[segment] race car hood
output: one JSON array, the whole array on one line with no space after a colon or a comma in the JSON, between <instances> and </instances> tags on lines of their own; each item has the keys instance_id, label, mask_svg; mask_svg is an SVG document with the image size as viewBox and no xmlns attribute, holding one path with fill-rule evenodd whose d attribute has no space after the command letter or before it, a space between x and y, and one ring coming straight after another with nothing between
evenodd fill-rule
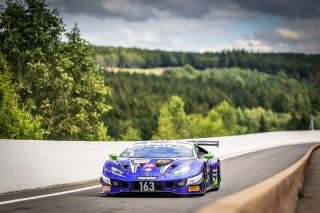
<instances>
[{"instance_id":1,"label":"race car hood","mask_svg":"<svg viewBox=\"0 0 320 213\"><path fill-rule=\"evenodd\" d=\"M126 166L126 171L129 173L139 173L143 172L156 173L162 173L171 171L181 164L187 160L188 159L175 159L171 158L165 159L150 159L139 158L135 159L130 159L120 160L121 165L125 168Z\"/></svg>"},{"instance_id":2,"label":"race car hood","mask_svg":"<svg viewBox=\"0 0 320 213\"><path fill-rule=\"evenodd\" d=\"M201 172L201 165L197 158L163 158L159 159L155 158L119 158L113 160L107 161L104 167L105 169L110 171L110 167L115 167L123 172L123 174L117 178L139 179L139 177L145 177L147 176L160 178L165 179L172 177L181 176L190 176L190 173L193 174ZM187 167L190 171L185 172L185 174L178 174L175 172L185 167Z\"/></svg>"}]
</instances>

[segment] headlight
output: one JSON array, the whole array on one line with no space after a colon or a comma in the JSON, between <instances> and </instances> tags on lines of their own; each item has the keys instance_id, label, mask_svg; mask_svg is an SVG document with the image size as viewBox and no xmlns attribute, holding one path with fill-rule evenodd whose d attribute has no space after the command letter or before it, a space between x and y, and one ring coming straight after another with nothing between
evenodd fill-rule
<instances>
[{"instance_id":1,"label":"headlight","mask_svg":"<svg viewBox=\"0 0 320 213\"><path fill-rule=\"evenodd\" d=\"M107 177L102 174L102 176L101 176L103 181L107 184L111 185L111 183L110 178Z\"/></svg>"},{"instance_id":2,"label":"headlight","mask_svg":"<svg viewBox=\"0 0 320 213\"><path fill-rule=\"evenodd\" d=\"M190 170L190 167L186 166L184 167L183 167L175 171L173 171L174 175L180 175L186 173Z\"/></svg>"},{"instance_id":3,"label":"headlight","mask_svg":"<svg viewBox=\"0 0 320 213\"><path fill-rule=\"evenodd\" d=\"M122 175L124 172L114 167L113 166L111 171L113 172L111 173L117 175L122 176Z\"/></svg>"},{"instance_id":4,"label":"headlight","mask_svg":"<svg viewBox=\"0 0 320 213\"><path fill-rule=\"evenodd\" d=\"M187 184L188 185L197 185L201 183L203 175L202 174L201 172L199 175L189 178L188 177Z\"/></svg>"}]
</instances>

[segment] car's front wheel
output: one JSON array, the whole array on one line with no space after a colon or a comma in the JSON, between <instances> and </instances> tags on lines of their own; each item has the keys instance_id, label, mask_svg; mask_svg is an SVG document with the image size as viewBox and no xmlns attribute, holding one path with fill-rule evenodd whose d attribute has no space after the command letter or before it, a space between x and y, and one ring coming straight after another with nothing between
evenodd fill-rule
<instances>
[{"instance_id":1,"label":"car's front wheel","mask_svg":"<svg viewBox=\"0 0 320 213\"><path fill-rule=\"evenodd\" d=\"M217 168L217 174L216 181L215 181L213 190L216 191L218 191L220 187L221 179L221 174L220 163L218 163Z\"/></svg>"},{"instance_id":2,"label":"car's front wheel","mask_svg":"<svg viewBox=\"0 0 320 213\"><path fill-rule=\"evenodd\" d=\"M207 174L205 166L203 167L202 176L202 180L201 184L203 188L203 190L201 194L200 195L202 196L206 194L206 186L207 178Z\"/></svg>"}]
</instances>

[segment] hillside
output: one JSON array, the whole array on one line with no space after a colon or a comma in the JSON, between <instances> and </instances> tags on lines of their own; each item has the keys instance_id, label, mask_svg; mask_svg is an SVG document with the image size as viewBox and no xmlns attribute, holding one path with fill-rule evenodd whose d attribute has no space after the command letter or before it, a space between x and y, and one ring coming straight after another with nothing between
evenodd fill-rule
<instances>
[{"instance_id":1,"label":"hillside","mask_svg":"<svg viewBox=\"0 0 320 213\"><path fill-rule=\"evenodd\" d=\"M138 68L171 67L183 66L189 64L195 68L201 70L208 68L226 68L237 67L247 69L255 69L270 74L276 74L280 72L286 73L286 75L299 79L307 79L320 84L320 55L311 55L291 53L256 53L241 51L229 51L218 53L173 52L169 52L158 50L150 50L133 48L129 48L94 46L93 55L99 65L103 67Z\"/></svg>"},{"instance_id":2,"label":"hillside","mask_svg":"<svg viewBox=\"0 0 320 213\"><path fill-rule=\"evenodd\" d=\"M162 75L152 75L124 72L105 72L105 83L114 91L110 101L113 108L110 112L104 115L103 119L109 128L109 132L112 137L119 138L122 133L129 127L133 127L141 131L143 139L149 139L157 132L158 124L159 110L163 104L169 100L171 96L177 96L181 97L185 104L184 108L186 115L197 114L204 116L208 115L209 111L224 101L228 102L233 108L237 110L238 126L243 126L247 128L244 132L243 128L238 128L237 134L248 133L257 131L261 131L261 128L251 129L241 121L241 117L244 112L256 113L261 110L269 111L273 116L290 115L290 117L281 127L265 129L265 131L291 129L308 129L311 114L318 115L320 104L319 89L307 80L299 80L292 77L288 77L285 73L281 72L275 75L265 73L255 70L236 68L225 68L197 70L189 65L181 67L165 69ZM262 119L261 116L252 117L252 119Z\"/></svg>"}]
</instances>

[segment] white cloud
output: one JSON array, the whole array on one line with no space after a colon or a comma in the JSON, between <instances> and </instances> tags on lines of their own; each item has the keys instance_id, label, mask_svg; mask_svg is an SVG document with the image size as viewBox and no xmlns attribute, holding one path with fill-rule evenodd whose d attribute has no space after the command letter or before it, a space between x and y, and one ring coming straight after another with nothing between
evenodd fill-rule
<instances>
[{"instance_id":1,"label":"white cloud","mask_svg":"<svg viewBox=\"0 0 320 213\"><path fill-rule=\"evenodd\" d=\"M108 18L102 19L85 15L76 15L64 14L64 21L68 30L77 22L83 37L84 38L91 43L99 45L131 47L168 50L189 51L195 51L199 48L218 43L222 43L221 40L226 36L226 32L221 28L221 24L219 21L190 19L166 17L166 13L163 13L163 19L153 19L143 22L130 22L117 18Z\"/></svg>"},{"instance_id":2,"label":"white cloud","mask_svg":"<svg viewBox=\"0 0 320 213\"><path fill-rule=\"evenodd\" d=\"M307 43L309 42L303 43L289 44L281 42L273 45L272 46L273 50L276 52L287 52L304 53L319 54L319 51L320 47L319 43Z\"/></svg>"},{"instance_id":3,"label":"white cloud","mask_svg":"<svg viewBox=\"0 0 320 213\"><path fill-rule=\"evenodd\" d=\"M107 4L102 5L104 9L114 13L116 11L123 11L127 13L132 10L131 16L135 21L129 21L123 18L116 16L109 16L105 17L97 16L92 16L85 14L72 14L62 10L61 14L68 29L77 22L82 32L81 33L84 38L91 43L98 45L133 47L152 49L159 49L171 51L216 51L238 49L244 49L249 51L270 52L294 52L319 53L319 41L320 31L318 27L320 19L316 18L312 19L284 20L280 18L270 20L266 17L256 18L256 14L247 12L242 9L235 6L228 8L228 10L212 10L201 18L184 17L172 15L169 10L152 10L153 15L146 20L142 21L136 21L138 18L132 17L140 14L140 8L127 5L122 5L122 1L110 0L115 3L109 5Z\"/></svg>"},{"instance_id":4,"label":"white cloud","mask_svg":"<svg viewBox=\"0 0 320 213\"><path fill-rule=\"evenodd\" d=\"M132 45L136 44L141 46L142 43L144 45L143 46L151 48L155 46L170 47L174 45L175 41L171 33L168 31L161 29L140 29L138 33L137 30L136 30L129 28L121 28L123 29L119 29L119 32L125 36L128 43Z\"/></svg>"},{"instance_id":5,"label":"white cloud","mask_svg":"<svg viewBox=\"0 0 320 213\"><path fill-rule=\"evenodd\" d=\"M287 39L298 40L303 40L305 38L305 34L304 33L300 31L296 31L286 28L277 28L275 31L277 34L283 38Z\"/></svg>"},{"instance_id":6,"label":"white cloud","mask_svg":"<svg viewBox=\"0 0 320 213\"><path fill-rule=\"evenodd\" d=\"M254 39L237 39L231 44L227 44L220 47L209 48L205 49L199 49L199 52L215 52L229 50L242 50L258 52L270 52L272 51L272 47L266 43L260 40Z\"/></svg>"}]
</instances>

